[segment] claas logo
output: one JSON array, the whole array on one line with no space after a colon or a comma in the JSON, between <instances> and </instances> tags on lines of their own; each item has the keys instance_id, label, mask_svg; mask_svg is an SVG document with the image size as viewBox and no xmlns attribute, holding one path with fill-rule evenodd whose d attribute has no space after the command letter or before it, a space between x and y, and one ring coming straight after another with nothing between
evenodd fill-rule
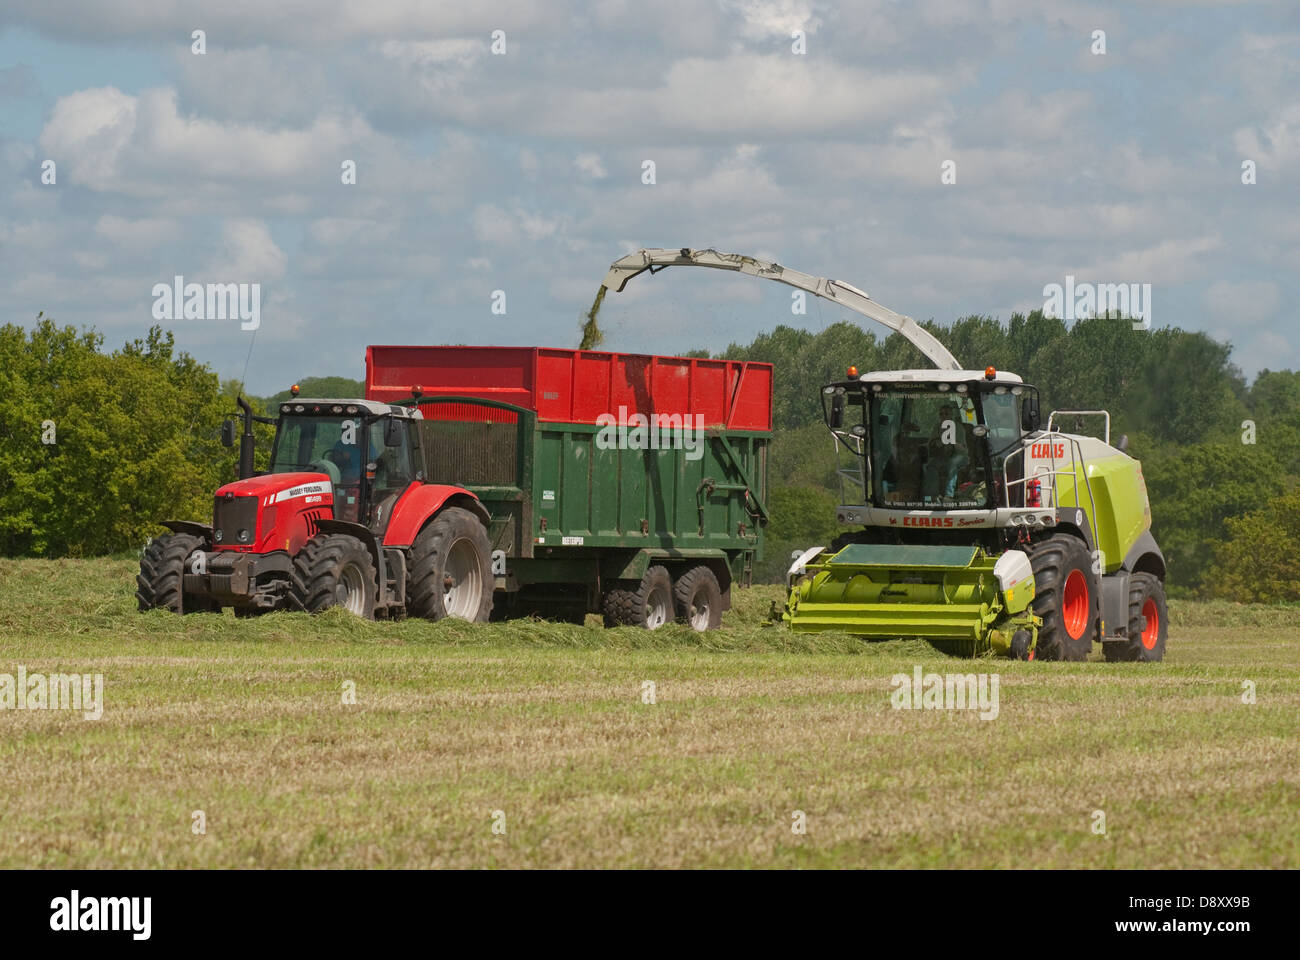
<instances>
[{"instance_id":1,"label":"claas logo","mask_svg":"<svg viewBox=\"0 0 1300 960\"><path fill-rule=\"evenodd\" d=\"M953 526L954 520L950 517L905 516L903 526L931 527L949 527Z\"/></svg>"},{"instance_id":2,"label":"claas logo","mask_svg":"<svg viewBox=\"0 0 1300 960\"><path fill-rule=\"evenodd\" d=\"M1037 458L1063 458L1065 455L1065 449L1063 444L1059 443L1036 443L1031 445L1031 456Z\"/></svg>"}]
</instances>

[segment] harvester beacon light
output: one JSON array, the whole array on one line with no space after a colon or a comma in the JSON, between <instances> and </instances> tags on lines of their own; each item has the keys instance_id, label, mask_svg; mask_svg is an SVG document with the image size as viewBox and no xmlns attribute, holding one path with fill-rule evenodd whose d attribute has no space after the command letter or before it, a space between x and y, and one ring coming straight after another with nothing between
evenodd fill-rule
<instances>
[{"instance_id":1,"label":"harvester beacon light","mask_svg":"<svg viewBox=\"0 0 1300 960\"><path fill-rule=\"evenodd\" d=\"M850 379L857 378L859 374L856 365L850 365L847 370L847 377Z\"/></svg>"},{"instance_id":2,"label":"harvester beacon light","mask_svg":"<svg viewBox=\"0 0 1300 960\"><path fill-rule=\"evenodd\" d=\"M422 386L417 384L412 387L411 391L412 397L418 400L423 394Z\"/></svg>"},{"instance_id":3,"label":"harvester beacon light","mask_svg":"<svg viewBox=\"0 0 1300 960\"><path fill-rule=\"evenodd\" d=\"M300 392L300 386L296 383L291 386L290 390L291 396L296 398Z\"/></svg>"},{"instance_id":4,"label":"harvester beacon light","mask_svg":"<svg viewBox=\"0 0 1300 960\"><path fill-rule=\"evenodd\" d=\"M991 366L986 367L985 374L985 379L990 380L994 380L997 374L995 367Z\"/></svg>"}]
</instances>

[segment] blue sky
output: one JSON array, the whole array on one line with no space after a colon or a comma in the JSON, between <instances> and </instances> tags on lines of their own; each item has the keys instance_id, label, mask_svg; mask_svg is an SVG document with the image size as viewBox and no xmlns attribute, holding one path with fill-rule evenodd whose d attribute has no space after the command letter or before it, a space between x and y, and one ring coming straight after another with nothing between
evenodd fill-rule
<instances>
[{"instance_id":1,"label":"blue sky","mask_svg":"<svg viewBox=\"0 0 1300 960\"><path fill-rule=\"evenodd\" d=\"M579 321L610 261L640 246L708 247L753 254L856 284L895 310L945 323L972 312L1003 317L1041 305L1047 283L1151 283L1154 327L1175 324L1230 341L1245 372L1300 366L1293 326L1300 265L1300 7L1293 3L874 0L840 6L804 0L665 1L650 8L630 0L422 4L409 0L188 3L162 9L143 0L73 0L58 5L0 4L0 279L8 321L29 324L38 312L102 330L110 346L143 334L152 323L153 285L180 274L190 281L260 283L263 321L254 341L232 320L174 320L177 342L226 376L246 375L251 391L265 393L312 373L360 376L368 342L576 345ZM602 318L609 349L670 353L747 341L782 322L818 328L841 317L828 303L791 317L788 288L713 271L669 271L608 298ZM357 162L357 184L341 184L342 161ZM491 313L493 290L506 291L506 315ZM1257 184L1241 184L1242 161L1255 162ZM192 53L192 30L206 31L206 54ZM41 183L43 161L56 161L57 183ZM941 184L941 163L956 163L956 184ZM493 30L505 31L505 54L490 51ZM656 163L656 184L642 184L643 161ZM1093 54L1093 31L1105 30L1106 54ZM793 31L805 33L806 54L792 52Z\"/></svg>"}]
</instances>

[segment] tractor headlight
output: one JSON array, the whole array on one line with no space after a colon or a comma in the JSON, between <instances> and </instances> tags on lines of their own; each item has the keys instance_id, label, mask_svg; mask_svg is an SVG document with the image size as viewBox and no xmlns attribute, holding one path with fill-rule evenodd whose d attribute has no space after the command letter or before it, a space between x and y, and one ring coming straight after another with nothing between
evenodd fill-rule
<instances>
[{"instance_id":1,"label":"tractor headlight","mask_svg":"<svg viewBox=\"0 0 1300 960\"><path fill-rule=\"evenodd\" d=\"M220 543L223 539L223 531L220 529L216 529L214 533L214 538L216 542Z\"/></svg>"},{"instance_id":2,"label":"tractor headlight","mask_svg":"<svg viewBox=\"0 0 1300 960\"><path fill-rule=\"evenodd\" d=\"M236 537L237 541L242 544L249 542L250 536L248 530L244 528L240 528L237 532Z\"/></svg>"}]
</instances>

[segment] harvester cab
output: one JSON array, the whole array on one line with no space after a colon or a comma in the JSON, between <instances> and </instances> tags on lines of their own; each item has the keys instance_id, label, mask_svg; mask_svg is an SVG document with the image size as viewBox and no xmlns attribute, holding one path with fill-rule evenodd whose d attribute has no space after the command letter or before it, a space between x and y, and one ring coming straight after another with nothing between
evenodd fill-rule
<instances>
[{"instance_id":1,"label":"harvester cab","mask_svg":"<svg viewBox=\"0 0 1300 960\"><path fill-rule=\"evenodd\" d=\"M795 632L834 630L871 638L921 637L954 654L998 653L1024 659L1084 660L1097 641L1108 660L1160 660L1166 643L1165 561L1150 531L1150 508L1140 463L1128 455L1125 440L1111 447L1109 415L1104 411L1057 411L1042 424L1038 391L1018 376L993 369L967 370L930 331L849 284L797 271L768 260L709 249L653 248L630 254L611 264L602 287L620 292L631 278L675 266L693 266L732 271L793 286L878 322L910 341L937 369L859 373L851 366L845 379L822 388L825 419L849 465L839 471L843 489L836 519L849 528L828 550L816 546L799 555L789 569L784 619ZM1104 420L1103 437L1061 431L1061 417Z\"/></svg>"}]
</instances>

